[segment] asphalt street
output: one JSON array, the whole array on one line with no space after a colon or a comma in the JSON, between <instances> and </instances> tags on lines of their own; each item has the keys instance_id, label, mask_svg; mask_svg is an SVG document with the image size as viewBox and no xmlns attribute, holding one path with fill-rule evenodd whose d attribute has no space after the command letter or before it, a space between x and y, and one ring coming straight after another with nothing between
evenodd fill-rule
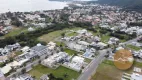
<instances>
[{"instance_id":1,"label":"asphalt street","mask_svg":"<svg viewBox=\"0 0 142 80\"><path fill-rule=\"evenodd\" d=\"M97 55L99 56L92 60L92 61L87 68L86 67L83 73L82 73L78 79L79 80L88 80L91 76L92 75L95 73L98 66L102 61L103 60L105 55L106 55L107 51L108 50L110 49L105 49L98 52L101 54Z\"/></svg>"}]
</instances>

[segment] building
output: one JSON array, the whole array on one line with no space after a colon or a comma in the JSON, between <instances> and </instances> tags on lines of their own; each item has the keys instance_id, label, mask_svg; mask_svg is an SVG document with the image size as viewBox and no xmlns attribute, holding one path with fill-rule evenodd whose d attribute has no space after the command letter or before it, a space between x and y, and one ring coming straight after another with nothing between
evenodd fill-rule
<instances>
[{"instance_id":1,"label":"building","mask_svg":"<svg viewBox=\"0 0 142 80\"><path fill-rule=\"evenodd\" d=\"M142 80L142 69L140 68L134 67L133 72L132 74L124 73L122 76L122 80L127 80L125 79L132 80Z\"/></svg>"},{"instance_id":2,"label":"building","mask_svg":"<svg viewBox=\"0 0 142 80\"><path fill-rule=\"evenodd\" d=\"M5 80L5 77L2 71L0 69L0 80Z\"/></svg>"},{"instance_id":3,"label":"building","mask_svg":"<svg viewBox=\"0 0 142 80\"><path fill-rule=\"evenodd\" d=\"M84 64L84 60L86 60L82 57L76 56L74 56L70 62L65 62L63 65L68 68L72 69L79 72L82 68Z\"/></svg>"},{"instance_id":4,"label":"building","mask_svg":"<svg viewBox=\"0 0 142 80\"><path fill-rule=\"evenodd\" d=\"M14 77L10 78L10 80L37 80L35 79L30 75L28 74L24 74Z\"/></svg>"},{"instance_id":5,"label":"building","mask_svg":"<svg viewBox=\"0 0 142 80\"><path fill-rule=\"evenodd\" d=\"M31 50L31 52L35 52L33 53L39 56L44 55L42 54L47 54L48 53L48 49L47 46L41 45L42 44L37 44L37 45L33 47L29 50Z\"/></svg>"},{"instance_id":6,"label":"building","mask_svg":"<svg viewBox=\"0 0 142 80\"><path fill-rule=\"evenodd\" d=\"M42 61L41 64L48 67L53 68L54 68L58 67L57 63L64 63L64 60L65 62L68 58L68 54L64 52L60 52L58 53L53 55Z\"/></svg>"},{"instance_id":7,"label":"building","mask_svg":"<svg viewBox=\"0 0 142 80\"><path fill-rule=\"evenodd\" d=\"M49 80L49 79L48 75L45 74L41 76L40 79L41 80Z\"/></svg>"}]
</instances>

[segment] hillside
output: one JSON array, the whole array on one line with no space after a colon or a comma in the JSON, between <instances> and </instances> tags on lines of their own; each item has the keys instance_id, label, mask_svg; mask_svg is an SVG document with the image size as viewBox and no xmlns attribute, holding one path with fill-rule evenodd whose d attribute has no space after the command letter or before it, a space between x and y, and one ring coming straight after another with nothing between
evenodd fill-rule
<instances>
[{"instance_id":1,"label":"hillside","mask_svg":"<svg viewBox=\"0 0 142 80\"><path fill-rule=\"evenodd\" d=\"M141 11L142 9L142 0L98 0L98 3L104 4L115 5L123 7L126 9L130 10L134 10Z\"/></svg>"}]
</instances>

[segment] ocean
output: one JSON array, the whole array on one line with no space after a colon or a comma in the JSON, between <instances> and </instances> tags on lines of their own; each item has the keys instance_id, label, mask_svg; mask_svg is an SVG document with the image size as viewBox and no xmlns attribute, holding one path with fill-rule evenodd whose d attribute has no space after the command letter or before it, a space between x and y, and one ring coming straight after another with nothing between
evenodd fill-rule
<instances>
[{"instance_id":1,"label":"ocean","mask_svg":"<svg viewBox=\"0 0 142 80\"><path fill-rule=\"evenodd\" d=\"M65 2L52 1L44 0L0 0L0 13L3 13L11 11L12 12L19 12L17 11L21 12L32 11L44 10L48 10L61 9L65 7L66 5L67 7L67 3Z\"/></svg>"}]
</instances>

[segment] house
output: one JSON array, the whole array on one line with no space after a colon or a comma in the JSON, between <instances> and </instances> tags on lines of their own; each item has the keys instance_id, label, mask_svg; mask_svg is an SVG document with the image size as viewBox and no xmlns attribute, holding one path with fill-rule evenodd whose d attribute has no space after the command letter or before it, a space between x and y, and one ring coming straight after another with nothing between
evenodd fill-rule
<instances>
[{"instance_id":1,"label":"house","mask_svg":"<svg viewBox=\"0 0 142 80\"><path fill-rule=\"evenodd\" d=\"M102 42L99 42L95 43L97 42L92 42L90 45L96 48L102 49L106 47L108 45Z\"/></svg>"},{"instance_id":2,"label":"house","mask_svg":"<svg viewBox=\"0 0 142 80\"><path fill-rule=\"evenodd\" d=\"M48 75L45 74L41 76L40 79L41 80L49 80L49 79Z\"/></svg>"},{"instance_id":3,"label":"house","mask_svg":"<svg viewBox=\"0 0 142 80\"><path fill-rule=\"evenodd\" d=\"M44 28L48 26L44 23L33 23L33 24L35 27Z\"/></svg>"},{"instance_id":4,"label":"house","mask_svg":"<svg viewBox=\"0 0 142 80\"><path fill-rule=\"evenodd\" d=\"M110 28L110 26L108 25L102 25L101 23L100 27L103 28Z\"/></svg>"},{"instance_id":5,"label":"house","mask_svg":"<svg viewBox=\"0 0 142 80\"><path fill-rule=\"evenodd\" d=\"M6 62L4 61L8 60L8 58L5 54L4 56L0 56L0 62Z\"/></svg>"},{"instance_id":6,"label":"house","mask_svg":"<svg viewBox=\"0 0 142 80\"><path fill-rule=\"evenodd\" d=\"M95 55L96 50L93 48L89 49L86 49L85 54L84 52L83 57L91 59L95 58L92 56L96 56Z\"/></svg>"},{"instance_id":7,"label":"house","mask_svg":"<svg viewBox=\"0 0 142 80\"><path fill-rule=\"evenodd\" d=\"M137 67L134 67L133 72L134 73L128 74L129 73L124 73L122 76L122 80L125 80L126 78L130 80L141 80L142 78L142 69Z\"/></svg>"},{"instance_id":8,"label":"house","mask_svg":"<svg viewBox=\"0 0 142 80\"><path fill-rule=\"evenodd\" d=\"M56 43L55 43L51 41L50 41L47 46L49 50L54 50L56 46Z\"/></svg>"},{"instance_id":9,"label":"house","mask_svg":"<svg viewBox=\"0 0 142 80\"><path fill-rule=\"evenodd\" d=\"M64 66L79 72L82 68L84 64L84 60L86 60L82 57L76 56L74 56L71 61L72 62L66 62L63 64Z\"/></svg>"},{"instance_id":10,"label":"house","mask_svg":"<svg viewBox=\"0 0 142 80\"><path fill-rule=\"evenodd\" d=\"M2 71L0 69L0 80L5 80L5 77Z\"/></svg>"},{"instance_id":11,"label":"house","mask_svg":"<svg viewBox=\"0 0 142 80\"><path fill-rule=\"evenodd\" d=\"M68 42L67 45L69 48L77 51L85 50L87 47L87 46L79 44L78 44L75 42Z\"/></svg>"},{"instance_id":12,"label":"house","mask_svg":"<svg viewBox=\"0 0 142 80\"><path fill-rule=\"evenodd\" d=\"M28 29L29 32L36 30L34 28L30 27Z\"/></svg>"},{"instance_id":13,"label":"house","mask_svg":"<svg viewBox=\"0 0 142 80\"><path fill-rule=\"evenodd\" d=\"M22 52L26 52L30 50L31 49L27 46L23 47L21 50Z\"/></svg>"},{"instance_id":14,"label":"house","mask_svg":"<svg viewBox=\"0 0 142 80\"><path fill-rule=\"evenodd\" d=\"M78 30L77 33L79 34L83 34L87 33L87 30L85 29L81 29L83 30Z\"/></svg>"},{"instance_id":15,"label":"house","mask_svg":"<svg viewBox=\"0 0 142 80\"><path fill-rule=\"evenodd\" d=\"M15 77L11 77L10 80L35 80L31 75L27 74L23 74Z\"/></svg>"},{"instance_id":16,"label":"house","mask_svg":"<svg viewBox=\"0 0 142 80\"><path fill-rule=\"evenodd\" d=\"M134 57L138 57L142 59L142 50L138 50L140 51L133 51L133 55Z\"/></svg>"},{"instance_id":17,"label":"house","mask_svg":"<svg viewBox=\"0 0 142 80\"><path fill-rule=\"evenodd\" d=\"M113 45L113 44L117 44L119 41L119 39L114 37L111 37L108 42L108 44Z\"/></svg>"},{"instance_id":18,"label":"house","mask_svg":"<svg viewBox=\"0 0 142 80\"><path fill-rule=\"evenodd\" d=\"M19 43L16 43L12 45L8 45L4 47L10 51L12 51L20 48L21 47Z\"/></svg>"},{"instance_id":19,"label":"house","mask_svg":"<svg viewBox=\"0 0 142 80\"><path fill-rule=\"evenodd\" d=\"M137 37L138 36L142 35L142 29L138 29L136 33L137 33Z\"/></svg>"},{"instance_id":20,"label":"house","mask_svg":"<svg viewBox=\"0 0 142 80\"><path fill-rule=\"evenodd\" d=\"M62 62L63 64L64 60L65 62L68 56L68 54L64 52L58 52L60 53L54 54L41 62L42 65L52 68L58 67L57 63L58 63Z\"/></svg>"},{"instance_id":21,"label":"house","mask_svg":"<svg viewBox=\"0 0 142 80\"><path fill-rule=\"evenodd\" d=\"M33 52L37 55L40 56L44 54L47 54L48 53L48 49L47 46L41 45L42 44L37 44L37 45L31 48L31 52Z\"/></svg>"},{"instance_id":22,"label":"house","mask_svg":"<svg viewBox=\"0 0 142 80\"><path fill-rule=\"evenodd\" d=\"M88 42L84 41L78 41L77 43L81 45L88 46L90 44Z\"/></svg>"},{"instance_id":23,"label":"house","mask_svg":"<svg viewBox=\"0 0 142 80\"><path fill-rule=\"evenodd\" d=\"M95 36L94 39L95 42L97 42L101 41L101 38L97 36Z\"/></svg>"},{"instance_id":24,"label":"house","mask_svg":"<svg viewBox=\"0 0 142 80\"><path fill-rule=\"evenodd\" d=\"M3 74L5 74L11 71L12 69L10 65L7 65L1 68L0 69Z\"/></svg>"}]
</instances>

